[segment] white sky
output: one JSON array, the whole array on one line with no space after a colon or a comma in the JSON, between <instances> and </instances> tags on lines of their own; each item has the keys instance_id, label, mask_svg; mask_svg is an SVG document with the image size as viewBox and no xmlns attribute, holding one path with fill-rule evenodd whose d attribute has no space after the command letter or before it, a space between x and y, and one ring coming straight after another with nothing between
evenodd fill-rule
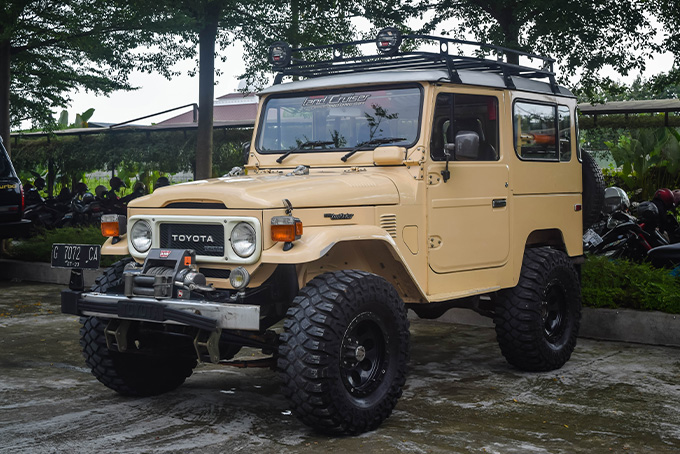
<instances>
[{"instance_id":1,"label":"white sky","mask_svg":"<svg viewBox=\"0 0 680 454\"><path fill-rule=\"evenodd\" d=\"M76 114L93 107L96 111L90 120L96 122L116 123L126 121L192 103L198 103L198 76L191 77L186 74L194 67L194 61L186 60L177 63L176 67L182 74L170 80L156 74L135 73L131 75L131 84L140 88L129 92L122 91L113 93L109 96L96 96L92 93L80 92L72 94L73 102L68 110L70 123L74 120ZM227 60L224 64L218 59L215 64L222 72L222 76L216 77L215 98L236 91L240 82L235 78L245 71L244 63L241 58L242 48L238 43L226 50ZM670 70L673 62L672 54L667 53L658 56L648 63L643 76L647 78L653 75ZM182 109L174 112L136 122L136 124L148 124L155 123L174 116L189 109ZM630 84L637 74L632 74L625 78L621 78L613 71L604 70L605 74Z\"/></svg>"}]
</instances>

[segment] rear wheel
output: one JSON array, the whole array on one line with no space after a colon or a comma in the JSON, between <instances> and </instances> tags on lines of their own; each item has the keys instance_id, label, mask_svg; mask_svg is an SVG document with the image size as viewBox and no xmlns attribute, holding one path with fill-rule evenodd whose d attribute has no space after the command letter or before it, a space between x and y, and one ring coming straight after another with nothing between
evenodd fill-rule
<instances>
[{"instance_id":1,"label":"rear wheel","mask_svg":"<svg viewBox=\"0 0 680 454\"><path fill-rule=\"evenodd\" d=\"M194 358L186 356L177 357L167 352L150 354L124 353L108 349L105 332L108 321L95 317L83 317L80 332L80 342L85 360L95 378L111 389L123 395L140 396L158 395L173 390L182 384L192 373L197 362ZM123 272L125 265L132 259L126 259L115 264L97 279L91 291L103 293L123 293Z\"/></svg>"},{"instance_id":2,"label":"rear wheel","mask_svg":"<svg viewBox=\"0 0 680 454\"><path fill-rule=\"evenodd\" d=\"M575 347L580 323L581 309L580 285L577 273L568 256L563 252L548 248L535 248L525 252L520 278L516 287L499 292L496 301L494 321L499 345L503 354L509 363L523 370L532 371L546 371L560 368L566 363Z\"/></svg>"},{"instance_id":3,"label":"rear wheel","mask_svg":"<svg viewBox=\"0 0 680 454\"><path fill-rule=\"evenodd\" d=\"M283 392L290 401L294 414L306 424L321 432L340 433L360 433L375 429L390 415L400 396L404 384L408 357L409 329L405 306L392 286L381 277L361 271L350 270L324 274L316 277L301 290L288 312L279 349L278 365L283 383Z\"/></svg>"}]
</instances>

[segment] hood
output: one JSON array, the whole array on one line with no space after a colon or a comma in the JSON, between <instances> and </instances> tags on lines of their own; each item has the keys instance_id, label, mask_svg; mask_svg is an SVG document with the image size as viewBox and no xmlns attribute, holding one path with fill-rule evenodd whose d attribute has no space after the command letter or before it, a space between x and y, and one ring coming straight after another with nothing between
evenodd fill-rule
<instances>
[{"instance_id":1,"label":"hood","mask_svg":"<svg viewBox=\"0 0 680 454\"><path fill-rule=\"evenodd\" d=\"M196 203L213 203L220 202L230 209L266 209L283 207L282 200L288 199L294 208L331 207L398 204L399 194L393 182L385 176L350 173L334 174L295 175L271 174L221 178L197 181L159 188L153 194L131 201L130 206L136 208L153 208L164 207L173 203L191 202Z\"/></svg>"}]
</instances>

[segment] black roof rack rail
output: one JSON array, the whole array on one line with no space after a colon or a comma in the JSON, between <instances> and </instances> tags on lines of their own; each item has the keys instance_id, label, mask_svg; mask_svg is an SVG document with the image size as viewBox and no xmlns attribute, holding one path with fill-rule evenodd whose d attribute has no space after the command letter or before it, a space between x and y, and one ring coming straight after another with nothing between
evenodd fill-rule
<instances>
[{"instance_id":1,"label":"black roof rack rail","mask_svg":"<svg viewBox=\"0 0 680 454\"><path fill-rule=\"evenodd\" d=\"M383 70L412 69L444 69L448 72L450 81L454 83L463 83L457 71L464 70L498 74L502 77L507 88L514 89L513 76L531 79L547 79L553 93L560 93L553 68L555 59L486 43L418 34L401 34L397 29L390 27L380 31L375 40L363 40L293 49L285 42L276 42L269 47L269 59L276 73L274 84L280 84L284 76L293 76L309 78L324 76ZM438 43L440 52L413 51L409 50L401 52L399 48L404 40ZM480 56L469 56L450 53L450 48L457 45L475 46ZM309 61L303 59L304 55L323 50L331 50L333 56L331 60ZM506 60L508 55L513 55L539 61L539 66L533 67L510 63ZM375 42L378 52L373 55L357 55L356 46ZM496 58L485 58L484 54L495 54Z\"/></svg>"}]
</instances>

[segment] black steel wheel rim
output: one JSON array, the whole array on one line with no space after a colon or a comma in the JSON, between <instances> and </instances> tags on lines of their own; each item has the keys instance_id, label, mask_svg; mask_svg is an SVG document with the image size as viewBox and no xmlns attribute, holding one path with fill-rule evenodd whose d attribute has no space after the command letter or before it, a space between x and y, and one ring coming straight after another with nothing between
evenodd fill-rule
<instances>
[{"instance_id":1,"label":"black steel wheel rim","mask_svg":"<svg viewBox=\"0 0 680 454\"><path fill-rule=\"evenodd\" d=\"M559 280L555 279L547 285L543 296L541 308L541 313L544 331L546 338L550 343L555 343L561 339L566 327L568 314L567 311L567 301L565 288Z\"/></svg>"},{"instance_id":2,"label":"black steel wheel rim","mask_svg":"<svg viewBox=\"0 0 680 454\"><path fill-rule=\"evenodd\" d=\"M387 333L381 320L373 312L365 312L356 316L350 323L344 334L341 346L340 369L340 374L343 384L349 393L355 397L363 397L369 395L378 388L383 379L386 372L389 355Z\"/></svg>"}]
</instances>

